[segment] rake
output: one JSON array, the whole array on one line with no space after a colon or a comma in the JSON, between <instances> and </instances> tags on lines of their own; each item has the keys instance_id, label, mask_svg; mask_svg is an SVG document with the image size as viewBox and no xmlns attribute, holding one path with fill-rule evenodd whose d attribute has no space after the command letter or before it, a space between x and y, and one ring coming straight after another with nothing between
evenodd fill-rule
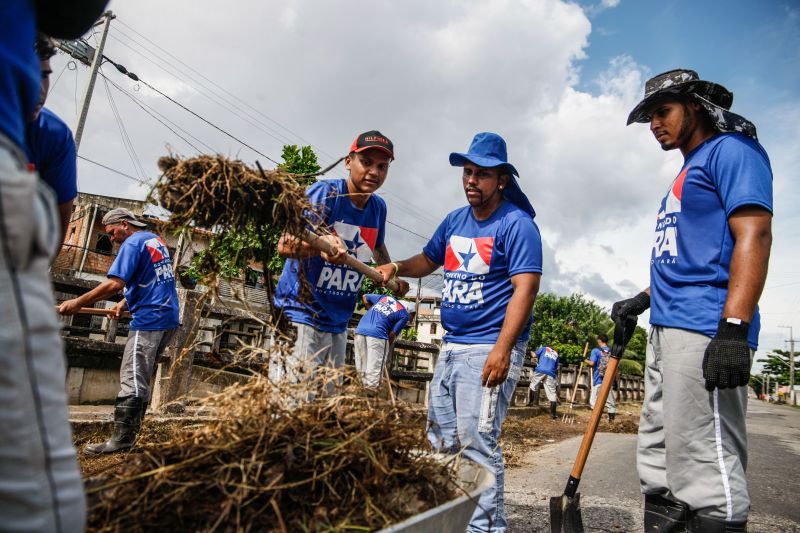
<instances>
[{"instance_id":1,"label":"rake","mask_svg":"<svg viewBox=\"0 0 800 533\"><path fill-rule=\"evenodd\" d=\"M575 417L574 404L579 383L589 346L587 341L583 353L583 357L578 372L576 376L569 406L562 418L562 422L568 424L573 424L575 421Z\"/></svg>"}]
</instances>

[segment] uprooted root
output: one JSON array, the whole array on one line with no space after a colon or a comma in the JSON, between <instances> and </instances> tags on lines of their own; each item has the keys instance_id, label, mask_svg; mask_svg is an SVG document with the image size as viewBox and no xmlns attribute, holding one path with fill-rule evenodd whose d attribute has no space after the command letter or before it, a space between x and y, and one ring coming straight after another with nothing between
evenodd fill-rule
<instances>
[{"instance_id":1,"label":"uprooted root","mask_svg":"<svg viewBox=\"0 0 800 533\"><path fill-rule=\"evenodd\" d=\"M181 429L170 442L139 445L141 453L101 480L90 480L90 531L283 531L376 530L454 498L456 489L452 469L419 452L426 447L419 416L406 404L373 398L353 386L340 395L302 403L286 400L292 396L258 375L250 383L231 388L213 400L220 418L204 426Z\"/></svg>"}]
</instances>

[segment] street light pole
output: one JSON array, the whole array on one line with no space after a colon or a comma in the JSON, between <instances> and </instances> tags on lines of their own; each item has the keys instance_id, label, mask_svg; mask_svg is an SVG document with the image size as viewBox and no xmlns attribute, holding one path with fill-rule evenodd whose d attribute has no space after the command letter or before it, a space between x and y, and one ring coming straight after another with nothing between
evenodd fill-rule
<instances>
[{"instance_id":1,"label":"street light pole","mask_svg":"<svg viewBox=\"0 0 800 533\"><path fill-rule=\"evenodd\" d=\"M794 353L794 342L792 326L777 326L784 329L789 329L790 333L790 337L788 341L790 345L790 351L789 364L790 372L789 376L790 396L790 400L792 405L796 405L796 399L794 387L795 381L794 376L795 376Z\"/></svg>"}]
</instances>

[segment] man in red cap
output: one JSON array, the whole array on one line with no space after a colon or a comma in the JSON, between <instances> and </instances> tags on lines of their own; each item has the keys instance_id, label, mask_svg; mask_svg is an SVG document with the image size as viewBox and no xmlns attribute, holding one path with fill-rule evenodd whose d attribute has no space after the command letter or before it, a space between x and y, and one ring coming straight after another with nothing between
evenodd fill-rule
<instances>
[{"instance_id":1,"label":"man in red cap","mask_svg":"<svg viewBox=\"0 0 800 533\"><path fill-rule=\"evenodd\" d=\"M634 297L613 304L611 317L621 321L650 309L651 329L647 348L645 397L639 429L637 464L642 491L645 495L645 531L745 532L750 504L746 476L747 453L745 417L752 356L757 346L760 323L757 304L765 282L771 245L772 174L767 154L757 140L755 125L730 110L734 95L721 85L700 79L695 71L677 68L646 81L644 99L632 110L627 123L646 122L663 150L679 149L684 157L683 166L666 191L658 211L650 271L650 286Z\"/></svg>"},{"instance_id":2,"label":"man in red cap","mask_svg":"<svg viewBox=\"0 0 800 533\"><path fill-rule=\"evenodd\" d=\"M291 322L290 336L294 338L294 346L284 362L274 357L270 366L270 377L275 381L287 378L291 383L312 377L320 365L339 370L344 364L347 326L354 311L363 275L344 264L346 254L352 255L364 263L373 260L380 265L391 261L384 241L386 218L386 203L373 193L382 186L387 176L390 163L394 158L393 143L378 131L373 130L357 135L345 160L349 175L348 179L324 180L315 183L305 192L313 207L310 217L313 226L331 234L322 237L332 244L336 251L334 255L319 252L304 242L288 234L283 235L278 244L278 251L286 260L283 272L276 289L274 304ZM301 298L301 280L304 276L310 288L310 298ZM332 390L332 382L326 390Z\"/></svg>"},{"instance_id":3,"label":"man in red cap","mask_svg":"<svg viewBox=\"0 0 800 533\"><path fill-rule=\"evenodd\" d=\"M476 134L467 153L451 153L451 166L463 167L462 185L469 205L450 212L421 253L402 261L378 267L387 282L394 275L421 278L444 266L444 277L441 316L446 333L437 361L430 389L428 420L428 437L434 449L447 453L460 453L490 470L495 475L496 485L483 493L468 528L470 532L504 532L507 526L504 505L504 463L498 441L502 425L519 379L532 321L532 307L539 288L542 269L542 246L539 231L533 220L535 212L516 180L517 171L508 161L505 141L497 133L484 132Z\"/></svg>"}]
</instances>

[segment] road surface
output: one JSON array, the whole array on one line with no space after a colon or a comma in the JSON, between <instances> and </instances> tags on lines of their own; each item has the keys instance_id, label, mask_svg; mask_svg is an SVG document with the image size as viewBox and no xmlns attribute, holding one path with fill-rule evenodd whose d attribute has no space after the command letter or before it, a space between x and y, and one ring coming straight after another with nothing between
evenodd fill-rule
<instances>
[{"instance_id":1,"label":"road surface","mask_svg":"<svg viewBox=\"0 0 800 533\"><path fill-rule=\"evenodd\" d=\"M750 399L747 420L749 444L748 476L752 505L748 531L752 533L763 533L800 531L800 409ZM594 532L642 531L642 502L635 465L635 435L601 433L596 436L580 485L582 516L587 531ZM549 497L562 494L580 443L580 436L539 448L526 455L523 466L507 470L506 477L506 498L510 533L549 532Z\"/></svg>"}]
</instances>

